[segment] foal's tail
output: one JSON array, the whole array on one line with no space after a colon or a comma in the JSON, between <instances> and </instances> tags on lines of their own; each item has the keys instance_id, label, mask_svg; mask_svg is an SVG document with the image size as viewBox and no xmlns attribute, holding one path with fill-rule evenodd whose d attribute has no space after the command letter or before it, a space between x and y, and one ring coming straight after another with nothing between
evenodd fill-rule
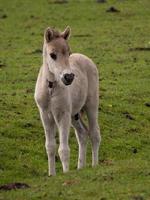
<instances>
[{"instance_id":1,"label":"foal's tail","mask_svg":"<svg viewBox=\"0 0 150 200\"><path fill-rule=\"evenodd\" d=\"M88 133L89 131L89 129L83 120L83 116L85 112L83 109L80 111L80 121L82 125L85 129Z\"/></svg>"}]
</instances>

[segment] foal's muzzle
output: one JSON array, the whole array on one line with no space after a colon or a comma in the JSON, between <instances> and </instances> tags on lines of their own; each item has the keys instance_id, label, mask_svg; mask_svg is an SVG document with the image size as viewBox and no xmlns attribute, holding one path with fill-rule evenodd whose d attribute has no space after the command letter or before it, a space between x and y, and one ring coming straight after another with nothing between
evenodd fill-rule
<instances>
[{"instance_id":1,"label":"foal's muzzle","mask_svg":"<svg viewBox=\"0 0 150 200\"><path fill-rule=\"evenodd\" d=\"M71 85L72 81L73 83L74 77L75 75L72 73L69 74L67 73L65 74L64 74L62 78L62 82L66 85Z\"/></svg>"}]
</instances>

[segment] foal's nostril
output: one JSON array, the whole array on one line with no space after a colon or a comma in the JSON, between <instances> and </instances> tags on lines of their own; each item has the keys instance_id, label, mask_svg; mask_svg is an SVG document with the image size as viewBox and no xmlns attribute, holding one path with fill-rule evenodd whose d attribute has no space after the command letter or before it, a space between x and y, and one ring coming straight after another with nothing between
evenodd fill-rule
<instances>
[{"instance_id":1,"label":"foal's nostril","mask_svg":"<svg viewBox=\"0 0 150 200\"><path fill-rule=\"evenodd\" d=\"M67 83L71 83L72 82L74 78L74 74L72 73L68 74L64 74L64 78Z\"/></svg>"}]
</instances>

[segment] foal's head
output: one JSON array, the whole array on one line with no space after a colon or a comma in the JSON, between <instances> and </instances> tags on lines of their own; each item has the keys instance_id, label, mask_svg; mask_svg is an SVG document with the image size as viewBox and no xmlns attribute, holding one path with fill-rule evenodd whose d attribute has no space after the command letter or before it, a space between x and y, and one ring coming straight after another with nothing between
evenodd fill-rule
<instances>
[{"instance_id":1,"label":"foal's head","mask_svg":"<svg viewBox=\"0 0 150 200\"><path fill-rule=\"evenodd\" d=\"M49 28L46 29L44 36L44 50L43 55L45 58L49 68L49 70L54 76L57 81L61 80L65 85L69 85L73 82L74 76L74 75L71 71L71 70L69 62L70 49L67 41L70 35L70 29L71 28L67 27L64 32L59 32L53 29Z\"/></svg>"}]
</instances>

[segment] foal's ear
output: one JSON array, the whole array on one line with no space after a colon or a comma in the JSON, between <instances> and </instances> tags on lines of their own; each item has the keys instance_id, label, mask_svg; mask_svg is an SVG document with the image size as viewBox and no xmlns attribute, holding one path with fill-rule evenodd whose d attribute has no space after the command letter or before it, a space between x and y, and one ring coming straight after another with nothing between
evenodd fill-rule
<instances>
[{"instance_id":1,"label":"foal's ear","mask_svg":"<svg viewBox=\"0 0 150 200\"><path fill-rule=\"evenodd\" d=\"M63 30L65 31L61 33L61 35L66 41L68 39L71 33L71 30L69 26L67 26L65 30Z\"/></svg>"},{"instance_id":2,"label":"foal's ear","mask_svg":"<svg viewBox=\"0 0 150 200\"><path fill-rule=\"evenodd\" d=\"M53 32L51 28L49 26L45 31L45 32L44 36L47 43L49 43L53 38Z\"/></svg>"}]
</instances>

